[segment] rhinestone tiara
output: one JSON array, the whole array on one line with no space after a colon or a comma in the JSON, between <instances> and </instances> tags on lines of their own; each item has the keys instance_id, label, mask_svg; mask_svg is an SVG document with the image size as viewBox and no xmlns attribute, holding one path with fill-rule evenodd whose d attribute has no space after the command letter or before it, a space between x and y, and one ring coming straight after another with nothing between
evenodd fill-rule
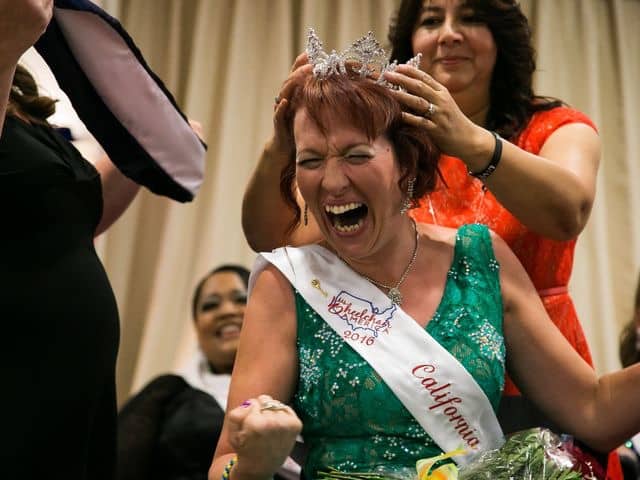
<instances>
[{"instance_id":1,"label":"rhinestone tiara","mask_svg":"<svg viewBox=\"0 0 640 480\"><path fill-rule=\"evenodd\" d=\"M313 74L316 78L325 79L335 75L346 75L349 69L364 78L374 78L376 83L395 90L400 88L384 79L384 73L394 71L398 65L396 60L390 63L386 52L375 38L373 32L369 31L366 35L352 43L348 48L341 52L333 50L329 54L323 50L323 44L312 27L308 33L306 51L309 61L313 66ZM405 63L418 69L421 59L421 53Z\"/></svg>"}]
</instances>

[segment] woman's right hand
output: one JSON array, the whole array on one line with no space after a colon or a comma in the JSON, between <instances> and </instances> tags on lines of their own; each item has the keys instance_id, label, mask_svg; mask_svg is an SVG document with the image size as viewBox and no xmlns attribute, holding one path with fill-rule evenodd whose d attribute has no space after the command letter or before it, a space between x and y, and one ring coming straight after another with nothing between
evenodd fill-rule
<instances>
[{"instance_id":1,"label":"woman's right hand","mask_svg":"<svg viewBox=\"0 0 640 480\"><path fill-rule=\"evenodd\" d=\"M306 52L302 52L296 59L287 78L283 83L281 88L277 95L274 105L274 115L273 119L274 129L273 135L268 144L267 148L269 148L288 153L293 144L293 140L290 136L290 133L286 127L287 123L286 118L289 104L289 100L295 89L303 84L312 72L313 66L308 63L308 58Z\"/></svg>"},{"instance_id":2,"label":"woman's right hand","mask_svg":"<svg viewBox=\"0 0 640 480\"><path fill-rule=\"evenodd\" d=\"M289 407L273 399L267 395L261 395L257 398L253 398L246 401L240 406L228 412L228 436L230 445L238 457L237 463L233 468L233 478L238 480L245 479L259 479L270 478L277 469L282 465L294 446L295 440L302 428L302 423L293 410Z\"/></svg>"},{"instance_id":3,"label":"woman's right hand","mask_svg":"<svg viewBox=\"0 0 640 480\"><path fill-rule=\"evenodd\" d=\"M403 118L408 124L426 129L431 137L438 147L444 154L460 158L474 171L482 170L489 160L495 144L494 138L490 133L474 123L463 113L446 87L425 72L417 68L404 64L398 66L395 71L385 73L385 78L404 89L400 91L394 91L393 95L404 107ZM474 164L469 164L468 160L479 155L481 168ZM481 144L483 148L479 148L477 144ZM485 150L489 152L487 157Z\"/></svg>"},{"instance_id":4,"label":"woman's right hand","mask_svg":"<svg viewBox=\"0 0 640 480\"><path fill-rule=\"evenodd\" d=\"M23 53L35 43L45 30L52 16L53 6L53 0L0 0L0 60L2 68L13 68Z\"/></svg>"}]
</instances>

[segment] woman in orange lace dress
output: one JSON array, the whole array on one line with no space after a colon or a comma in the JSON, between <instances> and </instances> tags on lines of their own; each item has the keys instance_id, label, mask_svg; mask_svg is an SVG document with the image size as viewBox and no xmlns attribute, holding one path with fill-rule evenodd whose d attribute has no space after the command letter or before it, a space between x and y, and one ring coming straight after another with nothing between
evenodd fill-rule
<instances>
[{"instance_id":1,"label":"woman in orange lace dress","mask_svg":"<svg viewBox=\"0 0 640 480\"><path fill-rule=\"evenodd\" d=\"M422 199L414 212L415 220L451 226L477 222L486 224L507 242L528 272L551 318L579 354L592 366L591 354L567 289L572 267L576 238L586 224L595 193L595 183L600 154L600 142L594 125L587 116L564 105L560 101L534 95L531 82L535 65L528 22L516 3L510 0L486 0L471 2L452 0L403 0L390 33L394 58L401 62L411 55L422 53L421 71L401 67L388 79L406 88L406 93L397 94L405 100L407 122L422 125L429 130L444 153L439 164L441 175L436 191ZM506 432L531 426L548 424L519 392L507 377L501 419Z\"/></svg>"},{"instance_id":2,"label":"woman in orange lace dress","mask_svg":"<svg viewBox=\"0 0 640 480\"><path fill-rule=\"evenodd\" d=\"M593 364L590 351L567 288L572 269L576 238L565 240L556 240L537 234L521 222L502 205L480 180L470 176L464 163L458 158L442 155L439 165L442 175L434 192L421 199L417 208L411 211L416 221L454 227L468 223L484 223L501 236L512 249L528 273L539 293L547 311L554 322L578 352L588 363ZM587 116L575 110L562 106L536 113L525 128L513 141L520 148L537 155L548 137L559 128L569 123L582 123L595 128ZM517 395L518 391L511 381L507 379L504 395ZM524 418L519 414L519 420L524 422Z\"/></svg>"}]
</instances>

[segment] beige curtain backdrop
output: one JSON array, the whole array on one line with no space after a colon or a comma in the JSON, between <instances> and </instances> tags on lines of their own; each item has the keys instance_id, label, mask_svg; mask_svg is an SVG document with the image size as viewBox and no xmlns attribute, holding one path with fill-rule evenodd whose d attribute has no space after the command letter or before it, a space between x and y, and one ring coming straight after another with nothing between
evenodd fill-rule
<instances>
[{"instance_id":1,"label":"beige curtain backdrop","mask_svg":"<svg viewBox=\"0 0 640 480\"><path fill-rule=\"evenodd\" d=\"M273 99L297 54L303 49L307 26L314 26L328 48L341 48L370 29L381 39L385 39L388 21L399 1L386 0L103 0L102 4L123 22L152 66L174 94L189 116L202 122L209 147L206 179L197 199L191 204L177 204L143 192L122 219L97 242L118 299L122 326L118 373L119 397L122 401L156 375L179 367L195 348L189 309L191 292L198 278L221 262L237 262L250 266L255 257L246 244L239 224L242 193L264 142L270 132ZM640 263L640 192L635 188L640 174L640 96L636 87L640 74L640 0L531 0L521 2L534 27L539 68L536 83L538 93L559 97L591 116L599 127L604 146L595 206L588 226L579 241L571 289L601 373L618 367L617 342L619 329L630 315L633 292Z\"/></svg>"}]
</instances>

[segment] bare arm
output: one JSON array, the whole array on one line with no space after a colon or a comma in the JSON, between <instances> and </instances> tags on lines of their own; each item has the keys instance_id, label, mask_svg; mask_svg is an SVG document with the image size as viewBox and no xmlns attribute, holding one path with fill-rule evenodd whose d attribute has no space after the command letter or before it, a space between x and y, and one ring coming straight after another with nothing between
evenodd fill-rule
<instances>
[{"instance_id":1,"label":"bare arm","mask_svg":"<svg viewBox=\"0 0 640 480\"><path fill-rule=\"evenodd\" d=\"M560 240L566 240L574 238L581 232L587 223L595 195L596 179L600 156L600 139L594 130L586 124L572 123L561 127L549 136L538 155L534 155L506 141L503 144L502 160L495 172L487 179L487 186L500 202L524 224L541 235ZM492 156L494 140L491 136L487 153L471 159L475 161L478 167L469 165L473 171L481 170L488 163L486 159Z\"/></svg>"},{"instance_id":2,"label":"bare arm","mask_svg":"<svg viewBox=\"0 0 640 480\"><path fill-rule=\"evenodd\" d=\"M275 248L287 245L298 246L314 243L322 239L322 235L312 214L308 213L308 224L299 223L288 236L287 231L294 218L294 211L283 199L279 188L280 182L280 172L288 160L288 155L281 155L270 140L265 147L245 192L242 207L242 227L249 244L255 252L270 251ZM304 203L300 195L296 193L300 212L304 211Z\"/></svg>"},{"instance_id":3,"label":"bare arm","mask_svg":"<svg viewBox=\"0 0 640 480\"><path fill-rule=\"evenodd\" d=\"M284 402L289 402L294 394L297 378L296 325L294 300L291 285L274 267L268 267L258 277L246 309L239 347L235 362L228 402L228 410L209 474L210 479L219 480L225 465L235 452L239 461L232 471L232 480L270 479L276 469L281 465L292 447L300 427L299 421L292 412L283 413L277 418L271 417L272 411L261 415L255 399L263 393ZM247 408L240 405L247 399L253 399Z\"/></svg>"},{"instance_id":4,"label":"bare arm","mask_svg":"<svg viewBox=\"0 0 640 480\"><path fill-rule=\"evenodd\" d=\"M16 66L21 55L34 44L47 27L52 15L53 0L0 0L0 135L3 128L10 91Z\"/></svg>"},{"instance_id":5,"label":"bare arm","mask_svg":"<svg viewBox=\"0 0 640 480\"><path fill-rule=\"evenodd\" d=\"M255 252L271 250L287 244L286 233L288 227L294 219L294 211L285 202L280 193L280 172L286 166L289 156L288 151L282 150L276 146L274 140L270 140L265 146L257 165L249 181L243 198L242 209L242 227L248 243ZM276 111L275 121L281 116L281 112L285 107L286 100L282 100Z\"/></svg>"},{"instance_id":6,"label":"bare arm","mask_svg":"<svg viewBox=\"0 0 640 480\"><path fill-rule=\"evenodd\" d=\"M599 137L590 126L577 123L563 126L550 135L538 155L532 154L504 140L500 165L487 180L487 185L502 204L530 229L545 237L561 240L574 239L586 225L595 195L595 187L601 147ZM430 101L436 105L436 112L428 119L422 116L409 113L403 114L408 123L426 128L443 152L461 159L472 172L482 171L488 164L494 151L495 141L492 134L466 117L458 107L446 88L424 72L403 65L398 67L397 73L386 74L390 80L405 87L408 92L397 92L396 97L413 112L426 112Z\"/></svg>"},{"instance_id":7,"label":"bare arm","mask_svg":"<svg viewBox=\"0 0 640 480\"><path fill-rule=\"evenodd\" d=\"M640 401L640 365L598 377L592 369L575 351L548 317L540 299L523 268L503 241L496 237L494 243L497 258L501 266L501 283L505 308L504 330L507 347L507 366L516 383L526 396L530 398L555 422L565 430L600 451L608 451L616 447L640 429L640 411L636 408Z\"/></svg>"},{"instance_id":8,"label":"bare arm","mask_svg":"<svg viewBox=\"0 0 640 480\"><path fill-rule=\"evenodd\" d=\"M281 100L274 108L274 128L273 135L266 144L245 192L242 208L242 227L249 244L254 251L268 251L284 245L302 245L312 243L322 238L314 220L309 215L309 225L299 225L289 237L286 233L294 218L294 212L284 201L280 193L280 174L293 154L293 142L286 127L286 120L289 104L288 100L296 87L307 78L311 71L311 65L307 64L306 54L301 54L296 60L287 79L283 84L278 96ZM304 206L299 202L302 211Z\"/></svg>"},{"instance_id":9,"label":"bare arm","mask_svg":"<svg viewBox=\"0 0 640 480\"><path fill-rule=\"evenodd\" d=\"M128 178L118 170L107 156L102 156L95 164L96 169L100 172L101 179L103 202L103 211L101 219L95 231L95 236L99 235L109 228L122 214L126 210L140 190L140 186Z\"/></svg>"}]
</instances>

